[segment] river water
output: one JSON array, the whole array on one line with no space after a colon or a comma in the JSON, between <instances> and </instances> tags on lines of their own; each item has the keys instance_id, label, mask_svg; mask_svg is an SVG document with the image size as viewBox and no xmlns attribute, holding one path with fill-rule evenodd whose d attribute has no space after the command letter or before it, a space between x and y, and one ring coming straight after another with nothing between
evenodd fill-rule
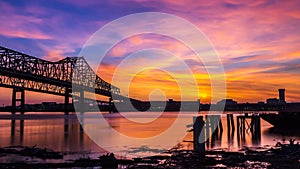
<instances>
[{"instance_id":1,"label":"river water","mask_svg":"<svg viewBox=\"0 0 300 169\"><path fill-rule=\"evenodd\" d=\"M192 132L187 132L189 129L187 125L192 124L192 114L185 111L183 116L179 116L177 112L166 112L162 114L150 113L147 116L132 112L109 114L104 113L105 125L98 125L99 121L98 117L99 113L86 113L78 120L77 115L64 116L63 113L58 112L56 113L26 113L28 118L11 120L12 119L0 119L0 147L13 146L35 146L43 148L48 148L57 151L63 152L68 154L69 158L79 158L87 155L93 158L95 158L102 154L109 152L114 152L119 156L126 157L145 156L157 154L174 147L189 149L193 149L193 136ZM253 147L270 145L273 146L279 141L285 140L287 141L291 138L295 138L297 143L300 139L300 132L291 130L278 130L273 128L272 125L261 119L261 133L257 136L253 136L250 130L246 130L244 139L239 138L235 129L233 136L228 134L226 120L226 115L222 115L223 132L216 138L205 143L207 149L217 149L221 148L236 152L244 146ZM79 120L83 123L84 127L81 127ZM0 117L6 115L2 113Z\"/></svg>"}]
</instances>

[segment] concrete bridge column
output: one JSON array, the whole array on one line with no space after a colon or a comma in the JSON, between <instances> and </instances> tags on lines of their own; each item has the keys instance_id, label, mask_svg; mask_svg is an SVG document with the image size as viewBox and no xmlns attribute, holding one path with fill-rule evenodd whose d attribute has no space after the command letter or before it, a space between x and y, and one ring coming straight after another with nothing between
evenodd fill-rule
<instances>
[{"instance_id":1,"label":"concrete bridge column","mask_svg":"<svg viewBox=\"0 0 300 169\"><path fill-rule=\"evenodd\" d=\"M22 114L26 113L25 112L25 90L23 89L13 88L12 99L12 114L15 114L17 111L17 102L20 102L20 108L19 112ZM20 93L20 97L18 99L17 97L17 93Z\"/></svg>"},{"instance_id":2,"label":"concrete bridge column","mask_svg":"<svg viewBox=\"0 0 300 169\"><path fill-rule=\"evenodd\" d=\"M112 113L113 111L113 110L112 104L113 106L112 101L113 100L111 96L109 99L109 113Z\"/></svg>"},{"instance_id":3,"label":"concrete bridge column","mask_svg":"<svg viewBox=\"0 0 300 169\"><path fill-rule=\"evenodd\" d=\"M68 115L69 113L68 106L69 108L69 98L70 90L67 88L66 87L65 96L64 107L65 113L64 111L65 115Z\"/></svg>"}]
</instances>

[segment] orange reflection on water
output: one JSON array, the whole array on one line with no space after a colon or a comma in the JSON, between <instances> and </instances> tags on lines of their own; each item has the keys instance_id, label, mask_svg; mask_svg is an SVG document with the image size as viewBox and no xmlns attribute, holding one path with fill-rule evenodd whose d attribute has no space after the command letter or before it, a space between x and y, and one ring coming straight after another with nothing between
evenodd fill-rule
<instances>
[{"instance_id":1,"label":"orange reflection on water","mask_svg":"<svg viewBox=\"0 0 300 169\"><path fill-rule=\"evenodd\" d=\"M174 113L171 118L166 117L163 115L167 112L163 112L159 117L152 121L147 123L140 123L129 120L126 118L104 118L107 120L111 127L112 127L120 133L130 137L139 138L147 138L156 136L167 130L174 122L175 121L178 114L179 113L175 112ZM147 117L139 117L138 121L148 121Z\"/></svg>"}]
</instances>

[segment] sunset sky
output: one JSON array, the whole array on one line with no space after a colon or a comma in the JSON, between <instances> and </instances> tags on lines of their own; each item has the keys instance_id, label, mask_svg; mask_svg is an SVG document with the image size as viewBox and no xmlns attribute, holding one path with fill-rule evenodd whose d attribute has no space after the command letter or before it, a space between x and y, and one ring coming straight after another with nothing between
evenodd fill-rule
<instances>
[{"instance_id":1,"label":"sunset sky","mask_svg":"<svg viewBox=\"0 0 300 169\"><path fill-rule=\"evenodd\" d=\"M293 102L300 101L300 1L295 0L285 1L267 0L247 1L233 0L218 1L214 0L209 1L193 0L160 0L156 1L148 0L94 0L67 0L35 1L31 0L23 1L15 1L0 1L1 20L0 33L0 45L48 60L55 61L68 56L77 56L85 43L93 33L106 24L121 17L131 14L143 12L161 12L175 15L184 18L198 27L209 39L215 47L223 64L226 77L227 97L242 102L252 102L263 101L267 98L278 97L277 88L286 88L286 102ZM209 77L200 60L188 52L183 44L173 39L156 35L139 35L126 39L115 46L106 56L97 74L105 80L110 82L113 74L120 63L126 56L134 51L150 48L159 47L165 50L170 50L186 63L191 69L200 89L200 97L202 102L209 103L211 95ZM180 99L178 87L175 80L166 72L153 69L146 69L137 75L130 86L130 93L121 93L143 100L147 100L152 90L158 88L167 93L167 98ZM176 65L172 57L156 56L150 55L146 57L137 56L141 62L148 62L154 60L173 70ZM31 93L31 97L26 96L26 103L32 103L42 101L54 101L62 102L63 98L46 95L41 101L40 93ZM1 88L0 104L10 104L12 90ZM192 91L187 94L189 100L196 100L197 96ZM175 70L178 76L184 81L185 74L180 74L181 70ZM179 27L177 31L185 31ZM131 60L137 64L139 60ZM125 77L127 71L123 71Z\"/></svg>"}]
</instances>

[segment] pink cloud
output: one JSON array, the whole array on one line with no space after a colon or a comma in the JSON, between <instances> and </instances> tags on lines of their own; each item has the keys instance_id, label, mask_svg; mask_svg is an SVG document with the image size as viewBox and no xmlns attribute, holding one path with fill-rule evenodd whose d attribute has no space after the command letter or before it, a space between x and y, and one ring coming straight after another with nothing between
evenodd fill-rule
<instances>
[{"instance_id":1,"label":"pink cloud","mask_svg":"<svg viewBox=\"0 0 300 169\"><path fill-rule=\"evenodd\" d=\"M38 30L38 25L42 24L43 20L40 18L35 17L31 16L26 16L19 14L17 14L16 9L12 7L4 2L1 2L1 8L4 15L0 15L0 21L4 24L1 24L0 30L0 34L11 37L27 38L34 39L51 39L50 35L43 32L39 29Z\"/></svg>"},{"instance_id":2,"label":"pink cloud","mask_svg":"<svg viewBox=\"0 0 300 169\"><path fill-rule=\"evenodd\" d=\"M35 39L51 39L51 37L45 34L38 32L28 32L20 30L16 30L6 29L3 27L1 29L0 27L0 31L2 35L12 37L24 38Z\"/></svg>"}]
</instances>

